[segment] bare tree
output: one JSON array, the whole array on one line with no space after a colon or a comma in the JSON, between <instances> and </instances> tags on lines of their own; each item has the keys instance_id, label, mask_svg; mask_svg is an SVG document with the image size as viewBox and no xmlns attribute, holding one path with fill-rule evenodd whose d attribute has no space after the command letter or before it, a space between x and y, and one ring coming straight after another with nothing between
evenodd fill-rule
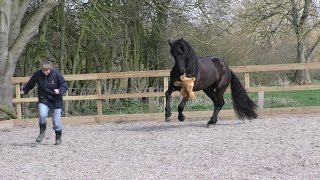
<instances>
[{"instance_id":1,"label":"bare tree","mask_svg":"<svg viewBox=\"0 0 320 180\"><path fill-rule=\"evenodd\" d=\"M264 1L266 0L255 0L254 2L250 1L243 1L244 11L241 13L245 28L251 30L260 35L267 37L269 45L271 43L281 36L283 37L287 35L294 34L296 38L297 62L302 63L308 63L313 57L315 53L319 50L320 34L316 34L318 40L314 41L310 41L314 36L320 24L316 3L311 0L288 0L284 1L272 0ZM299 84L307 84L311 83L310 76L308 70L300 70L295 73L294 81ZM311 44L307 42L313 42Z\"/></svg>"},{"instance_id":2,"label":"bare tree","mask_svg":"<svg viewBox=\"0 0 320 180\"><path fill-rule=\"evenodd\" d=\"M13 107L13 103L12 96L13 98L12 77L13 77L18 59L27 44L38 32L40 23L47 14L58 4L57 0L46 0L40 1L39 5L33 14L25 21L26 23L22 24L29 5L33 0L0 0L0 117L9 116L12 118L17 118Z\"/></svg>"}]
</instances>

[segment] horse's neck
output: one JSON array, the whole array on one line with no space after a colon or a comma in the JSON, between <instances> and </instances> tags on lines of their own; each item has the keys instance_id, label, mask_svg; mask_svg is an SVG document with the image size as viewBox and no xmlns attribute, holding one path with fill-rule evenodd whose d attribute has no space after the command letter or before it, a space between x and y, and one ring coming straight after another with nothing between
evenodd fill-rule
<instances>
[{"instance_id":1,"label":"horse's neck","mask_svg":"<svg viewBox=\"0 0 320 180\"><path fill-rule=\"evenodd\" d=\"M186 60L186 73L188 77L197 77L198 73L198 66L199 62L198 61L198 57L194 55L195 56L192 56L187 59Z\"/></svg>"}]
</instances>

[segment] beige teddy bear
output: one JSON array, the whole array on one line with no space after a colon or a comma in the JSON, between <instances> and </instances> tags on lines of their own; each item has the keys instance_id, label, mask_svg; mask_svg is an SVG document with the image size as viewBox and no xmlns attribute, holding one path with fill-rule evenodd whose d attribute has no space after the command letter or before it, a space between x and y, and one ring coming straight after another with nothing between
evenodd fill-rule
<instances>
[{"instance_id":1,"label":"beige teddy bear","mask_svg":"<svg viewBox=\"0 0 320 180\"><path fill-rule=\"evenodd\" d=\"M180 78L181 81L178 81L174 82L174 85L177 86L182 87L180 91L180 94L185 97L189 99L194 99L195 97L195 93L192 91L194 86L195 77L188 78L187 79L186 74L183 74Z\"/></svg>"}]
</instances>

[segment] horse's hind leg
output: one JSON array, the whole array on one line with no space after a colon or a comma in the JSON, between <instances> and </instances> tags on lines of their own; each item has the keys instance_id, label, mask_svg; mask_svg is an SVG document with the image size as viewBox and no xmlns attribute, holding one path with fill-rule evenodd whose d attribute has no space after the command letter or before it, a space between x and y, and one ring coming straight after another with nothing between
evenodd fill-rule
<instances>
[{"instance_id":1,"label":"horse's hind leg","mask_svg":"<svg viewBox=\"0 0 320 180\"><path fill-rule=\"evenodd\" d=\"M179 105L178 106L178 114L179 112L178 116L178 120L180 121L184 121L185 119L185 117L182 112L183 112L184 108L185 105L188 100L187 98L183 97L183 98Z\"/></svg>"},{"instance_id":2,"label":"horse's hind leg","mask_svg":"<svg viewBox=\"0 0 320 180\"><path fill-rule=\"evenodd\" d=\"M215 93L214 90L210 88L203 91L207 94L207 96L213 101L214 105L214 111L212 116L207 124L208 128L211 124L216 124L216 123L218 120L218 115L224 104L225 104L223 96L224 91L220 90L222 89L217 89Z\"/></svg>"}]
</instances>

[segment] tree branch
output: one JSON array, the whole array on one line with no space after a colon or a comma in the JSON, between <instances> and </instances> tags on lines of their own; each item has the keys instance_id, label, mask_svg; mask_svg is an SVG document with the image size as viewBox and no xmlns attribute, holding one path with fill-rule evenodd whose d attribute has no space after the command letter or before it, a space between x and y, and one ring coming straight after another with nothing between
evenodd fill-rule
<instances>
[{"instance_id":1,"label":"tree branch","mask_svg":"<svg viewBox=\"0 0 320 180\"><path fill-rule=\"evenodd\" d=\"M291 9L292 21L291 21L293 25L295 32L298 33L298 10L294 1L295 0L291 0L292 9L291 7Z\"/></svg>"},{"instance_id":2,"label":"tree branch","mask_svg":"<svg viewBox=\"0 0 320 180\"><path fill-rule=\"evenodd\" d=\"M306 20L308 17L310 9L312 4L312 0L305 0L304 9L303 7L303 12L300 19L300 24L299 24L300 26L305 24Z\"/></svg>"},{"instance_id":3,"label":"tree branch","mask_svg":"<svg viewBox=\"0 0 320 180\"><path fill-rule=\"evenodd\" d=\"M28 7L29 4L31 0L14 0L12 4L11 11L10 25L9 42L9 47L11 47L15 41L19 34L21 29L21 23L25 13L27 11Z\"/></svg>"},{"instance_id":4,"label":"tree branch","mask_svg":"<svg viewBox=\"0 0 320 180\"><path fill-rule=\"evenodd\" d=\"M38 33L39 28L40 24L45 16L59 3L55 0L45 0L37 10L30 18L26 25L23 27L16 40L12 46L9 50L9 52L12 56L12 60L13 60L12 64L15 65L18 58L20 56L28 42Z\"/></svg>"},{"instance_id":5,"label":"tree branch","mask_svg":"<svg viewBox=\"0 0 320 180\"><path fill-rule=\"evenodd\" d=\"M311 62L312 59L314 55L318 50L319 52L320 39L320 35L317 40L311 49L310 53L309 54L306 59L307 59L307 62Z\"/></svg>"},{"instance_id":6,"label":"tree branch","mask_svg":"<svg viewBox=\"0 0 320 180\"><path fill-rule=\"evenodd\" d=\"M0 105L0 111L1 111L10 116L11 119L17 119L17 114L16 116L15 112L11 112L10 110L5 107L7 106L4 106Z\"/></svg>"}]
</instances>

